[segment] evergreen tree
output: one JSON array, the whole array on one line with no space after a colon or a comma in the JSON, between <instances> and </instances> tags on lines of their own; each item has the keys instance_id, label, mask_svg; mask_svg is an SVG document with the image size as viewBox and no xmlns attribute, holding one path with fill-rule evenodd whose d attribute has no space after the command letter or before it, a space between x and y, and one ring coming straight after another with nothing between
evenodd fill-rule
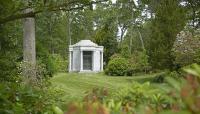
<instances>
[{"instance_id":1,"label":"evergreen tree","mask_svg":"<svg viewBox=\"0 0 200 114\"><path fill-rule=\"evenodd\" d=\"M105 46L104 47L104 60L107 64L108 62L110 57L115 53L116 53L118 45L116 37L117 32L116 32L117 30L113 27L109 25L112 23L112 19L110 19L101 29L97 31L95 38L95 42L99 45Z\"/></svg>"},{"instance_id":2,"label":"evergreen tree","mask_svg":"<svg viewBox=\"0 0 200 114\"><path fill-rule=\"evenodd\" d=\"M155 68L159 69L172 68L173 66L173 59L174 59L171 53L172 48L175 40L176 40L176 35L184 28L185 24L185 14L183 8L178 0L161 0L163 1L158 1L155 8L155 19L153 20L152 21L151 33L150 38L151 36L150 42L150 46L148 49L149 59L150 63L154 69Z\"/></svg>"}]
</instances>

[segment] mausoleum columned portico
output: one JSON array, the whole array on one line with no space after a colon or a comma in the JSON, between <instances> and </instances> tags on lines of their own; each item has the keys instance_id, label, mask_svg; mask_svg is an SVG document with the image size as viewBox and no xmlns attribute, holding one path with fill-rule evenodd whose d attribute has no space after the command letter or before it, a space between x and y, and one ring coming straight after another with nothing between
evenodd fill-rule
<instances>
[{"instance_id":1,"label":"mausoleum columned portico","mask_svg":"<svg viewBox=\"0 0 200 114\"><path fill-rule=\"evenodd\" d=\"M99 46L91 41L89 40L81 40L81 41L73 45L70 45L69 48L69 72L98 72L103 71L103 46Z\"/></svg>"}]
</instances>

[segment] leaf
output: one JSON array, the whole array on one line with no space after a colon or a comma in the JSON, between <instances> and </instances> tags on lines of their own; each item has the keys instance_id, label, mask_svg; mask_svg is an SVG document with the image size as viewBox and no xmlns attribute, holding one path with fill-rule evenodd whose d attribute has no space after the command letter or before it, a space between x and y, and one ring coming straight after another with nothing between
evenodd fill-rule
<instances>
[{"instance_id":1,"label":"leaf","mask_svg":"<svg viewBox=\"0 0 200 114\"><path fill-rule=\"evenodd\" d=\"M182 69L189 74L194 75L192 76L196 76L200 78L200 66L197 64L193 64L192 63L191 68L188 68Z\"/></svg>"},{"instance_id":2,"label":"leaf","mask_svg":"<svg viewBox=\"0 0 200 114\"><path fill-rule=\"evenodd\" d=\"M196 76L199 76L198 72L192 69L185 69L183 70L189 74Z\"/></svg>"},{"instance_id":3,"label":"leaf","mask_svg":"<svg viewBox=\"0 0 200 114\"><path fill-rule=\"evenodd\" d=\"M64 114L64 113L59 107L55 106L53 106L53 110L55 114Z\"/></svg>"},{"instance_id":4,"label":"leaf","mask_svg":"<svg viewBox=\"0 0 200 114\"><path fill-rule=\"evenodd\" d=\"M178 81L171 77L167 77L165 78L167 82L177 90L180 91L181 90L180 83Z\"/></svg>"}]
</instances>

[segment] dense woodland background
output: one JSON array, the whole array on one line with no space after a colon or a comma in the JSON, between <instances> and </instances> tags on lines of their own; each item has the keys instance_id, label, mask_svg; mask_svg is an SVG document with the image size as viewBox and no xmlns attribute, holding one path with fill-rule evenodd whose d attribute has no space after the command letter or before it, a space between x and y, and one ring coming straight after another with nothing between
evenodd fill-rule
<instances>
[{"instance_id":1,"label":"dense woodland background","mask_svg":"<svg viewBox=\"0 0 200 114\"><path fill-rule=\"evenodd\" d=\"M199 89L200 63L200 0L0 0L0 101L2 105L0 108L0 113L5 114L39 113L52 114L52 113L61 114L63 109L68 114L100 114L111 114L134 113L142 114L140 105L147 104L145 110L147 110L146 114L160 113L165 110L182 111L187 114L196 114L200 113ZM133 86L128 86L127 92L122 92L114 97L111 94L110 98L103 92L107 91L99 89L88 92L87 100L78 104L64 106L68 103L59 100L61 91L51 86L51 78L55 77L55 74L61 72L68 73L68 48L70 44L73 44L83 39L89 39L98 44L104 46L104 63L105 67L104 72L106 76L132 76L159 73L159 75L154 78L152 83L158 83L162 85L174 85L166 92L157 92L150 94L144 92L152 89L150 79L148 84L136 82ZM91 108L92 112L86 112L87 108ZM172 94L168 100L166 94ZM191 91L191 94L186 95L187 91ZM187 85L186 89L181 85ZM137 92L135 88L141 88ZM180 102L180 104L175 105L176 102ZM45 99L42 103L40 99ZM186 75L186 72L191 75ZM194 65L190 64L197 63Z\"/></svg>"}]
</instances>

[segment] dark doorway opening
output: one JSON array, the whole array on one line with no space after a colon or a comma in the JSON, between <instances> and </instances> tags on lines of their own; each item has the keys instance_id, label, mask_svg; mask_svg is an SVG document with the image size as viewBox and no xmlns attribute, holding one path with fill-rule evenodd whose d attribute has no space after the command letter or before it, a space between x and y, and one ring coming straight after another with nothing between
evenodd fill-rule
<instances>
[{"instance_id":1,"label":"dark doorway opening","mask_svg":"<svg viewBox=\"0 0 200 114\"><path fill-rule=\"evenodd\" d=\"M93 54L92 56L92 51L83 51L83 70L92 70L92 58Z\"/></svg>"}]
</instances>

